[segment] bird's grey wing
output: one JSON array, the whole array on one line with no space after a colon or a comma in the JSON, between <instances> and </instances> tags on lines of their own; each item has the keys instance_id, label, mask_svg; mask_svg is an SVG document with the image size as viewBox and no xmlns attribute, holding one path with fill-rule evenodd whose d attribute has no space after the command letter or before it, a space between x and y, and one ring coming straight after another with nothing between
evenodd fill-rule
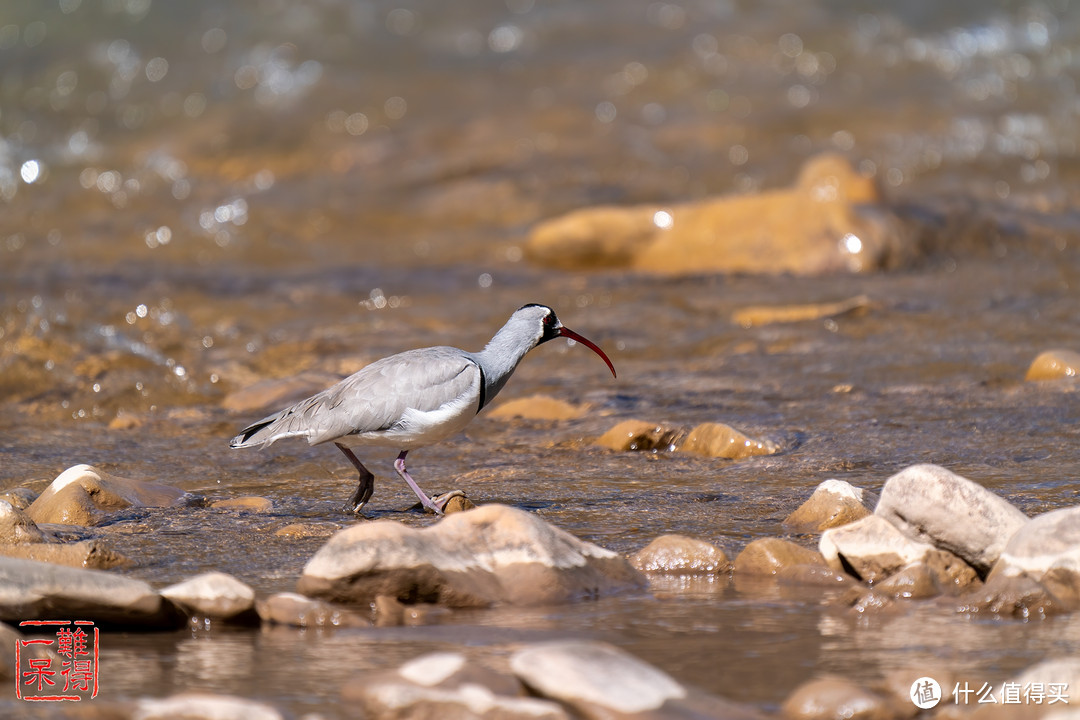
<instances>
[{"instance_id":1,"label":"bird's grey wing","mask_svg":"<svg viewBox=\"0 0 1080 720\"><path fill-rule=\"evenodd\" d=\"M319 401L306 411L309 443L314 444L330 441L346 435L385 430L401 422L407 411L430 412L457 401L470 394L478 394L481 382L479 365L461 350L449 347L435 347L405 352L377 361L312 399Z\"/></svg>"}]
</instances>

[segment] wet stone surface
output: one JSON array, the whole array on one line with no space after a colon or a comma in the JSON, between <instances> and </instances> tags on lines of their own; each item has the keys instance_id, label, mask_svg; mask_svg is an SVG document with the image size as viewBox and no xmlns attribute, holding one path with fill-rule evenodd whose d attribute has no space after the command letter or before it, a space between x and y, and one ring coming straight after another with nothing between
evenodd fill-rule
<instances>
[{"instance_id":1,"label":"wet stone surface","mask_svg":"<svg viewBox=\"0 0 1080 720\"><path fill-rule=\"evenodd\" d=\"M908 5L853 2L774 5L600 0L594 3L466 3L88 2L69 1L5 6L0 39L0 497L29 518L2 512L11 623L28 613L95 613L103 620L98 706L102 716L229 712L243 716L348 718L341 688L434 653L456 652L500 674L527 644L603 642L688 692L664 712L710 714L710 697L751 713L776 714L804 684L837 675L855 686L828 707L912 712L904 691L886 689L899 670L926 668L946 686L1076 677L1035 663L1076 655L1075 558L1066 548L1042 564L1043 531L1076 506L1080 257L1075 107L1080 16L1061 3ZM673 533L727 552L735 569L709 570L716 556L660 555L647 585L574 604L457 609L381 595L346 606L293 595L305 566L338 530L388 521L423 534L439 520L408 509L415 499L392 470L393 450L364 452L378 489L363 518L342 512L357 475L335 449L282 442L264 453L230 453L226 443L243 426L392 352L441 343L478 351L512 310L539 301L608 351L620 374L614 381L583 348L552 341L533 351L493 404L456 437L409 454L413 476L432 495L460 488L476 506L505 505L624 558ZM821 508L814 522L783 524L828 479L880 496L891 476L930 462L1006 502L1005 525L1031 518L1016 534L982 531L921 480L908 497L941 517L875 510L902 533L938 522L929 552L868 587L819 555L820 531L856 505ZM238 628L215 614L228 592L156 631L161 590L209 573L225 573L252 590L261 625ZM549 221L606 207L610 245L542 257L529 243ZM722 422L777 452L732 459L677 450L693 429ZM11 681L0 687L0 716L51 717L55 710L17 700ZM65 469L84 464L128 484L94 481L46 490ZM626 452L594 444L614 426L640 419ZM508 695L504 686L487 686L457 703ZM813 224L760 213L793 206ZM990 503L962 507L985 520ZM712 261L747 270L723 275ZM165 495L131 495L136 484Z\"/></svg>"}]
</instances>

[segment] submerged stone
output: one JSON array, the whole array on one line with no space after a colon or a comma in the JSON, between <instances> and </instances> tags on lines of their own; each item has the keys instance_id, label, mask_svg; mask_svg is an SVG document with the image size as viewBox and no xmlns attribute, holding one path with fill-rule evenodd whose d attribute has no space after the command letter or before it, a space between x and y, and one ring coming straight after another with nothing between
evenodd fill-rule
<instances>
[{"instance_id":1,"label":"submerged stone","mask_svg":"<svg viewBox=\"0 0 1080 720\"><path fill-rule=\"evenodd\" d=\"M130 559L115 551L102 539L89 539L70 543L53 542L10 545L0 544L0 555L62 565L70 567L105 570L120 567L128 567L131 563Z\"/></svg>"},{"instance_id":2,"label":"submerged stone","mask_svg":"<svg viewBox=\"0 0 1080 720\"><path fill-rule=\"evenodd\" d=\"M802 322L846 315L862 314L872 305L868 296L860 295L834 302L778 306L751 306L735 311L732 315L732 322L744 328L774 324Z\"/></svg>"},{"instance_id":3,"label":"submerged stone","mask_svg":"<svg viewBox=\"0 0 1080 720\"><path fill-rule=\"evenodd\" d=\"M273 502L268 498L257 496L243 496L215 501L211 503L211 508L233 510L244 512L261 513L270 512L273 508Z\"/></svg>"},{"instance_id":4,"label":"submerged stone","mask_svg":"<svg viewBox=\"0 0 1080 720\"><path fill-rule=\"evenodd\" d=\"M533 514L501 505L488 505L445 517L431 526L419 530L388 520L355 525L334 535L307 564L297 586L300 593L329 600L369 604L377 595L387 595L408 603L432 602L451 607L487 606L498 603L525 605L559 603L645 585L645 580L625 558L566 533Z\"/></svg>"},{"instance_id":5,"label":"submerged stone","mask_svg":"<svg viewBox=\"0 0 1080 720\"><path fill-rule=\"evenodd\" d=\"M519 417L534 420L569 420L581 417L590 409L587 404L574 404L548 396L539 395L516 399L501 404L489 413L489 417L504 419Z\"/></svg>"},{"instance_id":6,"label":"submerged stone","mask_svg":"<svg viewBox=\"0 0 1080 720\"><path fill-rule=\"evenodd\" d=\"M286 720L286 715L269 704L233 696L196 692L173 695L165 698L146 698L135 701L132 717L141 720L255 720Z\"/></svg>"}]
</instances>

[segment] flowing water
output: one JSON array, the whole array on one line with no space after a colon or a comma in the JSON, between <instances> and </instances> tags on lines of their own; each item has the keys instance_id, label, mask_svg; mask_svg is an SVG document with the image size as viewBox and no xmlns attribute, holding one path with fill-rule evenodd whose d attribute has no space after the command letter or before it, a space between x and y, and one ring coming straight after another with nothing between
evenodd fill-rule
<instances>
[{"instance_id":1,"label":"flowing water","mask_svg":"<svg viewBox=\"0 0 1080 720\"><path fill-rule=\"evenodd\" d=\"M566 324L605 347L619 371L618 381L585 349L552 342L531 353L497 401L540 393L592 406L585 418L562 422L477 418L461 437L410 455L414 477L432 493L461 486L476 502L519 506L603 547L631 553L661 533L687 533L736 552L755 538L784 534L780 521L831 476L876 491L893 471L930 461L977 480L1031 514L1077 504L1080 434L1075 384L1022 382L1030 360L1049 347L1080 349L1077 187L1080 15L1070 3L658 2L417 2L63 0L3 3L0 20L0 488L42 488L65 467L87 462L121 476L161 481L213 500L256 494L274 501L271 513L247 514L198 506L122 513L92 532L135 561L124 572L162 586L210 569L231 573L264 593L291 590L304 563L326 539L275 536L284 525L303 521L331 530L353 522L340 511L356 477L335 449L283 443L265 452L227 450L228 440L262 410L228 410L237 392L260 381L303 375L309 392L390 352L437 343L479 349L515 308L529 301L552 305ZM1069 617L1027 622L956 615L930 604L864 618L830 604L814 588L675 581L645 592L556 608L504 609L456 614L437 627L326 631L201 629L165 634L104 634L100 698L114 701L203 688L261 699L295 712L340 717L339 688L432 649L462 648L497 663L520 641L585 636L611 641L694 686L772 711L801 680L830 671L870 684L895 668L934 663L973 683L998 682L1042 657L1076 653L1080 624ZM937 229L933 244L909 267L872 275L654 277L615 271L559 272L528 264L521 249L533 222L595 203L675 202L786 185L809 156L838 149L878 178L893 203ZM663 452L617 454L590 441L629 417L685 428L713 420L777 442L779 454L734 463ZM746 329L731 321L731 313L750 305L828 302L861 294L873 301L864 314ZM368 515L426 526L383 452L363 455L379 478ZM25 711L5 688L0 714Z\"/></svg>"}]
</instances>

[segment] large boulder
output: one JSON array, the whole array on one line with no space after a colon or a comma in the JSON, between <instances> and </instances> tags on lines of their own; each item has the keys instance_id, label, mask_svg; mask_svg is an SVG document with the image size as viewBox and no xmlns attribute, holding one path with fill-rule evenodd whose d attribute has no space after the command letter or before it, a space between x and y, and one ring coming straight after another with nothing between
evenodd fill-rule
<instances>
[{"instance_id":1,"label":"large boulder","mask_svg":"<svg viewBox=\"0 0 1080 720\"><path fill-rule=\"evenodd\" d=\"M922 464L907 468L886 480L875 514L886 519L907 536L949 551L961 557L984 576L997 560L1009 539L1028 519L1022 512L1000 497L976 483L937 465Z\"/></svg>"},{"instance_id":2,"label":"large boulder","mask_svg":"<svg viewBox=\"0 0 1080 720\"><path fill-rule=\"evenodd\" d=\"M167 602L145 582L97 570L84 570L29 560L0 557L0 620L15 622L29 618L42 620L55 619L77 619L125 627L170 628L178 626L183 620L171 603Z\"/></svg>"},{"instance_id":3,"label":"large boulder","mask_svg":"<svg viewBox=\"0 0 1080 720\"><path fill-rule=\"evenodd\" d=\"M724 196L676 205L607 206L581 209L541 223L533 229L525 247L527 258L540 264L569 268L602 267L628 267L644 272L673 275L724 272L815 274L840 270L866 272L901 263L917 249L885 204L874 180L861 176L844 157L828 154L807 160L794 187L753 194Z\"/></svg>"},{"instance_id":4,"label":"large boulder","mask_svg":"<svg viewBox=\"0 0 1080 720\"><path fill-rule=\"evenodd\" d=\"M180 489L164 485L113 476L89 465L82 464L69 468L59 475L26 510L26 514L38 524L49 523L90 526L100 523L109 512L132 507L171 507L180 503L187 494Z\"/></svg>"},{"instance_id":5,"label":"large boulder","mask_svg":"<svg viewBox=\"0 0 1080 720\"><path fill-rule=\"evenodd\" d=\"M334 535L307 564L297 586L300 593L333 601L369 603L381 594L407 602L433 602L452 607L475 607L503 603L519 605L559 603L645 585L645 579L622 556L576 538L526 511L494 504L445 517L430 527L417 530L389 520L352 526Z\"/></svg>"}]
</instances>

